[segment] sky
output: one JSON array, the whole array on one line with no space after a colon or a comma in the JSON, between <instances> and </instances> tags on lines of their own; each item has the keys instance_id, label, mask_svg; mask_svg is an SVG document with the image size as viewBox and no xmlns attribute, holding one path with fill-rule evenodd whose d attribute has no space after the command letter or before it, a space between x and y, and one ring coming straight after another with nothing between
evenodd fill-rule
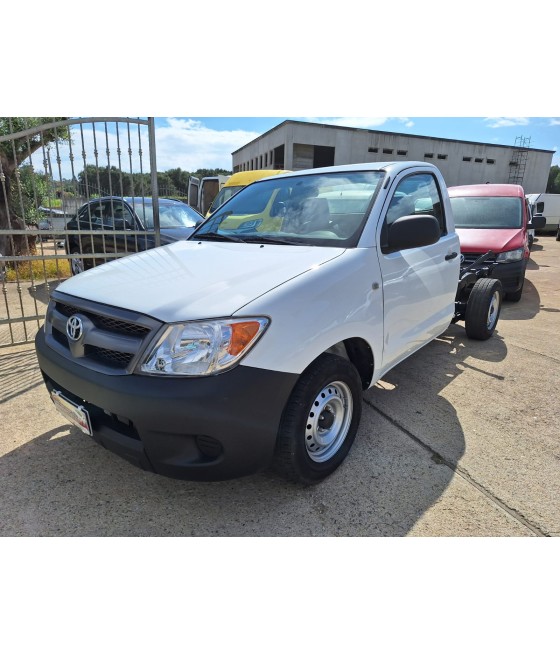
<instances>
[{"instance_id":1,"label":"sky","mask_svg":"<svg viewBox=\"0 0 560 655\"><path fill-rule=\"evenodd\" d=\"M302 116L280 117L160 117L155 118L156 159L158 172L178 168L192 173L199 169L219 169L232 170L232 153L287 119L408 134L514 146L519 138L530 147L554 152L552 164L560 164L560 118L542 117L523 118L457 117L322 117ZM98 150L98 166L104 168L108 163L126 172L150 171L147 129L143 126L139 145L137 127L132 127L129 132L124 124L119 123L117 136L116 121L83 123L82 128L73 127L72 142L73 166L68 144L61 144L57 153L51 148L51 168L54 179L71 179L83 169L82 147L86 154L86 164L95 164L94 150ZM43 152L39 151L31 159L36 170L44 170ZM132 162L126 153L130 145ZM121 151L120 163L118 152L119 146ZM56 163L58 153L61 163ZM141 161L138 153L142 149Z\"/></svg>"}]
</instances>

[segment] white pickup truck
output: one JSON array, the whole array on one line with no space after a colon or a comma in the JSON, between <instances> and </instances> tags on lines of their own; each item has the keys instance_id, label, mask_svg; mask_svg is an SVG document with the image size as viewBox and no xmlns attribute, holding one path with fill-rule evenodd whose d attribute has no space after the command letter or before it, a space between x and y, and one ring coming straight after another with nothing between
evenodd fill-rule
<instances>
[{"instance_id":1,"label":"white pickup truck","mask_svg":"<svg viewBox=\"0 0 560 655\"><path fill-rule=\"evenodd\" d=\"M58 410L98 442L144 469L172 477L195 480L221 480L249 474L272 465L286 478L310 485L332 473L348 454L360 423L362 392L375 384L387 371L445 331L452 321L464 320L469 337L489 339L497 324L502 296L500 281L488 277L488 269L478 261L468 270L460 270L460 248L444 180L436 166L420 162L389 162L331 167L279 175L251 184L233 197L200 226L189 239L110 262L66 280L52 294L44 326L36 337L36 351L46 385Z\"/></svg>"}]
</instances>

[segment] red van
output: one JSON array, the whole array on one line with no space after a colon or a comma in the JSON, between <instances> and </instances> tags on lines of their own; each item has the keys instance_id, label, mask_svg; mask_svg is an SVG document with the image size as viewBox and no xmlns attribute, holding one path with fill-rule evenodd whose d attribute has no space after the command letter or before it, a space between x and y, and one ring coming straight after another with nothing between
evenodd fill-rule
<instances>
[{"instance_id":1,"label":"red van","mask_svg":"<svg viewBox=\"0 0 560 655\"><path fill-rule=\"evenodd\" d=\"M530 253L529 247L528 228L538 227L539 218L534 217L532 222L523 187L515 184L482 184L450 187L448 190L455 224L460 241L462 262L468 263L491 249L496 255L493 276L501 281L506 300L519 301L522 294L526 268Z\"/></svg>"}]
</instances>

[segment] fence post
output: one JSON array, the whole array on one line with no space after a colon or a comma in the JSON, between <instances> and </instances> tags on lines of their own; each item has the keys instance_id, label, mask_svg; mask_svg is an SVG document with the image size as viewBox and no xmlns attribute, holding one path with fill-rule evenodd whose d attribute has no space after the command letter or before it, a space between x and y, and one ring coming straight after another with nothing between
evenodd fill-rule
<instances>
[{"instance_id":1,"label":"fence post","mask_svg":"<svg viewBox=\"0 0 560 655\"><path fill-rule=\"evenodd\" d=\"M155 243L156 247L161 245L160 232L159 207L159 198L158 189L157 170L155 132L155 121L154 117L148 117L148 133L150 156L151 186L153 209L153 214L155 237Z\"/></svg>"}]
</instances>

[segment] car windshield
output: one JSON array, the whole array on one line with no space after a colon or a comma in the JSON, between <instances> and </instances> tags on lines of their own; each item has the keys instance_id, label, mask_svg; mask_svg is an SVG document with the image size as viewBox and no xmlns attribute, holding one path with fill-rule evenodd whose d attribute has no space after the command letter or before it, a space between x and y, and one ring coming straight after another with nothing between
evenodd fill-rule
<instances>
[{"instance_id":1,"label":"car windshield","mask_svg":"<svg viewBox=\"0 0 560 655\"><path fill-rule=\"evenodd\" d=\"M159 206L160 228L169 228L194 227L198 221L202 220L201 216L189 206L181 202L166 203L160 200ZM146 229L154 229L153 206L152 202L142 201L142 199L135 198L129 201L133 207L135 212L141 220Z\"/></svg>"},{"instance_id":2,"label":"car windshield","mask_svg":"<svg viewBox=\"0 0 560 655\"><path fill-rule=\"evenodd\" d=\"M476 197L454 197L450 198L456 228L472 228L481 229L520 228L522 224L522 202L520 198L514 197Z\"/></svg>"},{"instance_id":3,"label":"car windshield","mask_svg":"<svg viewBox=\"0 0 560 655\"><path fill-rule=\"evenodd\" d=\"M241 189L245 187L241 186L232 186L226 187L224 186L219 192L216 197L213 201L209 209L210 212L214 212L217 209L234 195Z\"/></svg>"},{"instance_id":4,"label":"car windshield","mask_svg":"<svg viewBox=\"0 0 560 655\"><path fill-rule=\"evenodd\" d=\"M354 247L357 243L367 217L367 213L380 188L385 175L383 171L349 171L284 177L275 177L253 183L242 189L221 207L200 227L192 238L304 245L314 245L338 247Z\"/></svg>"}]
</instances>

